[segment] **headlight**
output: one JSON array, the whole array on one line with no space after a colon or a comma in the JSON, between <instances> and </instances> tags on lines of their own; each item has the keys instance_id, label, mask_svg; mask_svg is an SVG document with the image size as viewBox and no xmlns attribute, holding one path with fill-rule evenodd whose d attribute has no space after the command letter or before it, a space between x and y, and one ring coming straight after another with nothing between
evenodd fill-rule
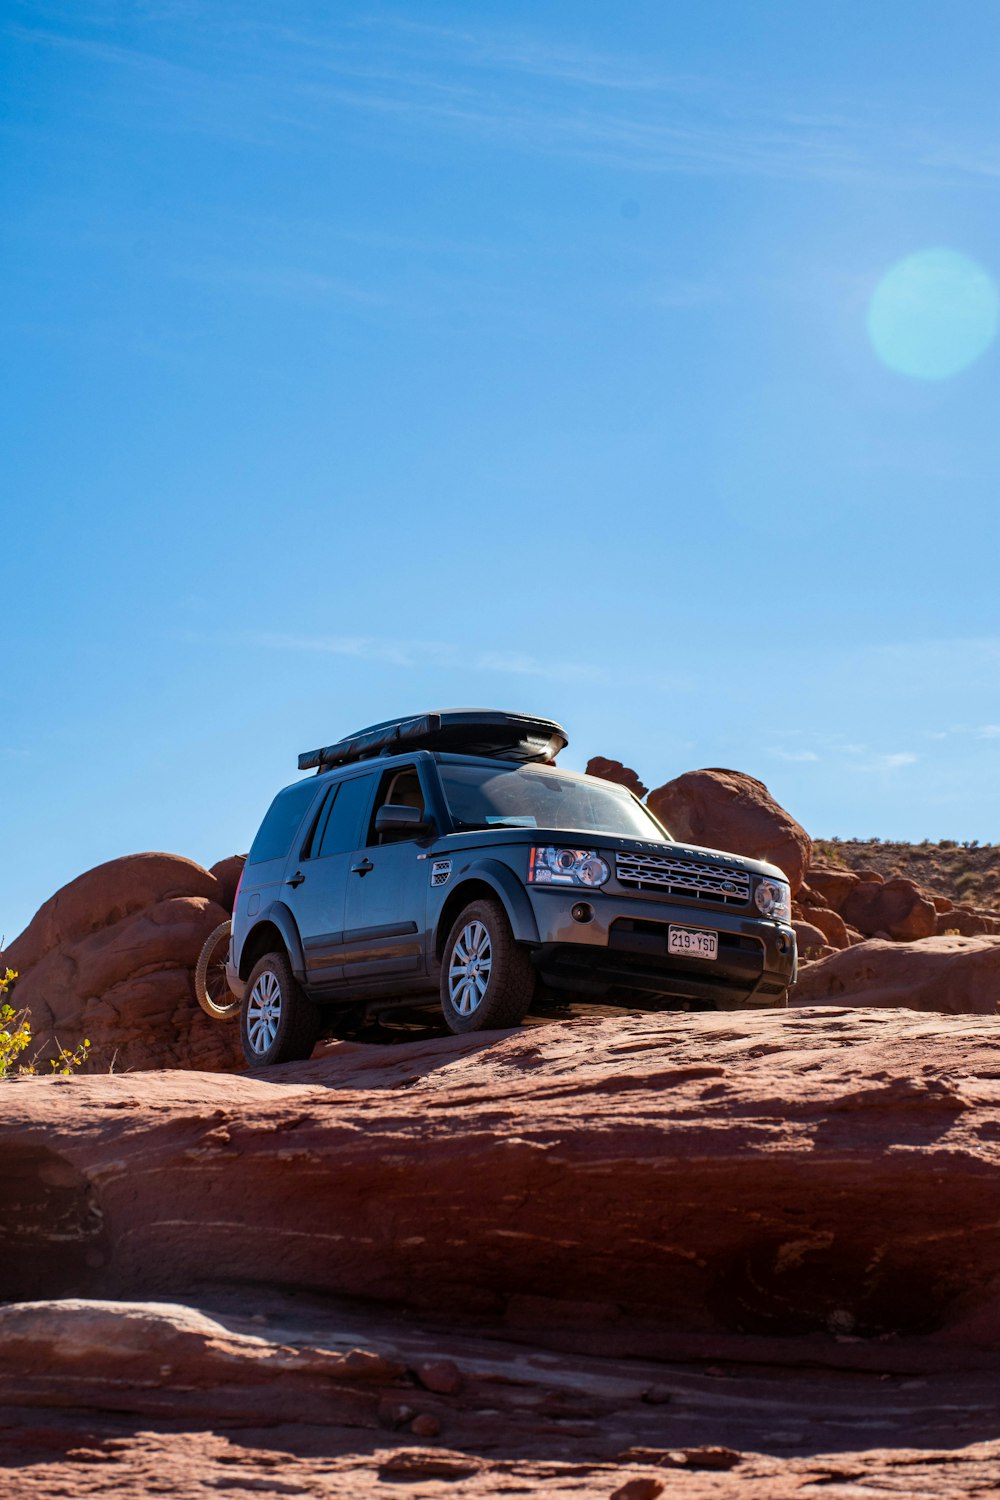
<instances>
[{"instance_id":1,"label":"headlight","mask_svg":"<svg viewBox=\"0 0 1000 1500\"><path fill-rule=\"evenodd\" d=\"M757 887L755 893L756 904L763 915L776 920L789 920L791 915L791 897L789 885L784 882L765 878Z\"/></svg>"},{"instance_id":2,"label":"headlight","mask_svg":"<svg viewBox=\"0 0 1000 1500\"><path fill-rule=\"evenodd\" d=\"M595 888L604 884L610 877L610 867L594 850L572 849L544 846L531 848L529 860L528 883Z\"/></svg>"}]
</instances>

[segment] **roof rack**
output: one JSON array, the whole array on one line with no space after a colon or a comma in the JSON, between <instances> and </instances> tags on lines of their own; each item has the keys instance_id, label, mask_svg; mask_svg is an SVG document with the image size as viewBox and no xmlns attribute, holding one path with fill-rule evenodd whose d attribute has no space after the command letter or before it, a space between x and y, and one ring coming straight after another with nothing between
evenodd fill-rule
<instances>
[{"instance_id":1,"label":"roof rack","mask_svg":"<svg viewBox=\"0 0 1000 1500\"><path fill-rule=\"evenodd\" d=\"M569 743L566 733L557 722L521 714L490 710L463 709L430 713L408 718L386 721L357 732L334 744L298 755L299 771L316 768L318 774L352 762L419 749L447 751L527 763L534 761L551 761Z\"/></svg>"}]
</instances>

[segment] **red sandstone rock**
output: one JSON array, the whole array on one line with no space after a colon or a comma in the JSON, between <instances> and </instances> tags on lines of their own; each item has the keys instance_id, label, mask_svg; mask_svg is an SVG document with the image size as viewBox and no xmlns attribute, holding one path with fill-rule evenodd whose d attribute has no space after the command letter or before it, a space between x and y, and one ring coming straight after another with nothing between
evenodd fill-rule
<instances>
[{"instance_id":1,"label":"red sandstone rock","mask_svg":"<svg viewBox=\"0 0 1000 1500\"><path fill-rule=\"evenodd\" d=\"M1000 1170L995 1022L831 1008L745 1014L627 1017L381 1048L342 1044L263 1079L175 1072L28 1080L2 1085L0 1254L6 1296L43 1298L0 1307L0 1442L5 1500L114 1495L122 1500L218 1493L384 1495L392 1484L420 1496L554 1494L600 1500L641 1481L692 1500L778 1500L843 1488L961 1498L994 1488L1000 1447L994 1439ZM553 1310L549 1327L502 1327L503 1306L516 1299ZM88 1284L110 1300L51 1299ZM209 1305L182 1301L197 1283Z\"/></svg>"},{"instance_id":2,"label":"red sandstone rock","mask_svg":"<svg viewBox=\"0 0 1000 1500\"><path fill-rule=\"evenodd\" d=\"M51 897L3 957L20 975L14 995L18 1006L30 1012L34 1041L43 1060L61 1045L73 1048L86 1036L91 1042L89 1067L96 1070L162 1067L234 1068L242 1065L237 1029L213 1023L197 1006L191 977L204 939L226 918L224 887L216 877L193 862L177 856L151 853L128 856L90 870Z\"/></svg>"},{"instance_id":3,"label":"red sandstone rock","mask_svg":"<svg viewBox=\"0 0 1000 1500\"><path fill-rule=\"evenodd\" d=\"M961 1287L963 1318L1000 1270L995 1194L1000 1187L1000 1145L992 1125L1000 1099L993 1020L937 1021L888 1010L834 1014L823 1008L743 1014L654 1015L541 1026L497 1038L455 1037L392 1047L332 1046L325 1055L257 1078L172 1072L21 1081L7 1087L0 1136L7 1208L0 1224L0 1255L7 1297L82 1295L159 1297L209 1275L247 1286L267 1284L499 1318L512 1298L542 1298L554 1305L615 1304L618 1318L569 1322L592 1338L634 1339L627 1320L654 1319L656 1343L743 1330L767 1333L907 1330L909 1318L949 1325L952 1289ZM927 947L967 944L996 990L999 940L932 939ZM814 974L866 955L854 948L811 967ZM900 1132L930 1149L899 1154ZM976 1287L969 1282L968 1245L975 1243Z\"/></svg>"},{"instance_id":4,"label":"red sandstone rock","mask_svg":"<svg viewBox=\"0 0 1000 1500\"><path fill-rule=\"evenodd\" d=\"M644 798L649 790L641 781L636 772L619 761L598 756L590 759L585 769L587 774L625 786L640 798Z\"/></svg>"},{"instance_id":5,"label":"red sandstone rock","mask_svg":"<svg viewBox=\"0 0 1000 1500\"><path fill-rule=\"evenodd\" d=\"M842 917L832 909L819 905L811 905L805 909L808 915L808 921L814 928L818 928L823 935L826 943L834 949L842 949L850 946L851 940L848 929Z\"/></svg>"},{"instance_id":6,"label":"red sandstone rock","mask_svg":"<svg viewBox=\"0 0 1000 1500\"><path fill-rule=\"evenodd\" d=\"M904 1007L917 1011L995 1015L1000 994L1000 937L935 937L909 943L871 940L809 966L790 994L793 1005L852 1004L861 1006Z\"/></svg>"},{"instance_id":7,"label":"red sandstone rock","mask_svg":"<svg viewBox=\"0 0 1000 1500\"><path fill-rule=\"evenodd\" d=\"M955 906L946 911L939 910L937 916L936 930L939 935L953 935L972 936L984 934L1000 934L1000 917L992 913L981 912L966 906Z\"/></svg>"},{"instance_id":8,"label":"red sandstone rock","mask_svg":"<svg viewBox=\"0 0 1000 1500\"><path fill-rule=\"evenodd\" d=\"M809 867L809 888L829 907L839 912L843 901L859 882L859 877L852 871L831 865L813 863Z\"/></svg>"},{"instance_id":9,"label":"red sandstone rock","mask_svg":"<svg viewBox=\"0 0 1000 1500\"><path fill-rule=\"evenodd\" d=\"M947 897L935 894L931 894L931 899L938 913L945 913L954 909L954 903Z\"/></svg>"},{"instance_id":10,"label":"red sandstone rock","mask_svg":"<svg viewBox=\"0 0 1000 1500\"><path fill-rule=\"evenodd\" d=\"M219 882L221 890L220 904L231 914L234 906L237 887L242 874L247 855L234 855L215 863L208 872Z\"/></svg>"},{"instance_id":11,"label":"red sandstone rock","mask_svg":"<svg viewBox=\"0 0 1000 1500\"><path fill-rule=\"evenodd\" d=\"M797 947L800 958L807 961L825 955L835 950L827 942L824 932L817 926L808 921L800 920L793 920L792 925L796 934Z\"/></svg>"},{"instance_id":12,"label":"red sandstone rock","mask_svg":"<svg viewBox=\"0 0 1000 1500\"><path fill-rule=\"evenodd\" d=\"M794 894L803 883L811 854L811 840L802 827L774 801L764 783L739 772L720 769L704 769L684 774L651 792L647 800L651 810L677 839L772 862L787 874Z\"/></svg>"},{"instance_id":13,"label":"red sandstone rock","mask_svg":"<svg viewBox=\"0 0 1000 1500\"><path fill-rule=\"evenodd\" d=\"M436 1393L448 1395L456 1394L462 1388L462 1376L457 1366L451 1360L438 1360L436 1361L425 1361L418 1366L415 1373L420 1383L424 1388Z\"/></svg>"},{"instance_id":14,"label":"red sandstone rock","mask_svg":"<svg viewBox=\"0 0 1000 1500\"><path fill-rule=\"evenodd\" d=\"M901 877L894 877L881 884L863 880L843 899L840 910L844 920L870 936L884 932L890 937L901 941L914 940L933 936L937 929L938 917L929 895L913 882Z\"/></svg>"}]
</instances>

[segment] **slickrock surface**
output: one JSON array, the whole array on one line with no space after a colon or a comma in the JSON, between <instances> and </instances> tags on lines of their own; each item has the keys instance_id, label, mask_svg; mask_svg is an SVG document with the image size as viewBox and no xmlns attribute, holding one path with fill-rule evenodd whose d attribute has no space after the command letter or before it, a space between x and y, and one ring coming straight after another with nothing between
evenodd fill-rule
<instances>
[{"instance_id":1,"label":"slickrock surface","mask_svg":"<svg viewBox=\"0 0 1000 1500\"><path fill-rule=\"evenodd\" d=\"M92 1042L89 1067L97 1070L172 1067L231 1070L242 1065L238 1029L214 1023L198 1009L192 975L204 940L229 916L238 873L233 859L221 862L212 873L191 860L170 854L142 853L119 858L92 869L55 893L2 956L20 975L14 994L15 1004L30 1011L34 1045L43 1060L55 1054L60 1044L72 1049L86 1037Z\"/></svg>"},{"instance_id":2,"label":"slickrock surface","mask_svg":"<svg viewBox=\"0 0 1000 1500\"><path fill-rule=\"evenodd\" d=\"M995 1494L1000 1465L994 1373L915 1374L892 1367L830 1369L819 1351L788 1350L786 1363L670 1362L652 1357L588 1356L535 1347L481 1331L412 1323L313 1298L269 1299L254 1287L237 1297L216 1292L209 1311L178 1304L92 1303L33 1304L5 1310L0 1325L5 1357L0 1377L0 1486L5 1496L49 1500L54 1495L176 1496L241 1495L560 1495L590 1497L871 1495L960 1496Z\"/></svg>"},{"instance_id":3,"label":"slickrock surface","mask_svg":"<svg viewBox=\"0 0 1000 1500\"><path fill-rule=\"evenodd\" d=\"M993 1018L825 1008L741 1015L632 1016L385 1047L333 1044L311 1061L249 1077L171 1072L16 1081L2 1087L0 1253L8 1304L0 1310L0 1489L5 1496L276 1494L670 1496L961 1495L994 1493L1000 1478L996 1382L1000 1320L1000 1024Z\"/></svg>"}]
</instances>

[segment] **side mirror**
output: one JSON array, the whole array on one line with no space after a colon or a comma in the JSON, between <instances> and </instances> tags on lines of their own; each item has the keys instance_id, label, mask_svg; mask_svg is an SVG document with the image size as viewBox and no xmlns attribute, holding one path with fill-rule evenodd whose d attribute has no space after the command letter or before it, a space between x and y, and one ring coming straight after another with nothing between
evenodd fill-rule
<instances>
[{"instance_id":1,"label":"side mirror","mask_svg":"<svg viewBox=\"0 0 1000 1500\"><path fill-rule=\"evenodd\" d=\"M375 821L375 831L379 834L392 831L404 831L415 835L428 830L432 825L420 809L405 805L386 803L377 811Z\"/></svg>"}]
</instances>

